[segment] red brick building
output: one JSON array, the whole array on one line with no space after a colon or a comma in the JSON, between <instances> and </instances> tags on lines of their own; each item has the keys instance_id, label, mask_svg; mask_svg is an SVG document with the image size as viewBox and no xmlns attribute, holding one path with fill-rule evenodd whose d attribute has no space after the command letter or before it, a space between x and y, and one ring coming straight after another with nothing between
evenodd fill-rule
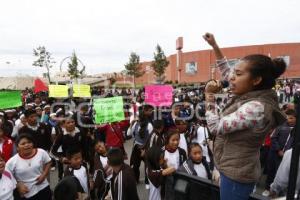
<instances>
[{"instance_id":1,"label":"red brick building","mask_svg":"<svg viewBox=\"0 0 300 200\"><path fill-rule=\"evenodd\" d=\"M183 43L182 38L178 38L176 46L177 53L169 56L168 59L170 63L166 70L165 75L166 76L165 81L169 81L181 83L194 83L205 82L210 79L220 77L216 69L215 71L215 58L213 50L205 50L189 52L182 52ZM238 59L250 54L262 54L270 56L273 58L278 57L283 57L288 65L287 71L283 74L281 78L300 78L300 43L286 43L284 44L270 44L247 46L224 48L221 50L228 59L234 61L234 59ZM152 62L143 62L142 64L143 68L146 73L141 77L137 78L136 83L138 84L147 85L156 81L150 66ZM124 77L117 81L124 81ZM126 78L129 82L131 80Z\"/></svg>"}]
</instances>

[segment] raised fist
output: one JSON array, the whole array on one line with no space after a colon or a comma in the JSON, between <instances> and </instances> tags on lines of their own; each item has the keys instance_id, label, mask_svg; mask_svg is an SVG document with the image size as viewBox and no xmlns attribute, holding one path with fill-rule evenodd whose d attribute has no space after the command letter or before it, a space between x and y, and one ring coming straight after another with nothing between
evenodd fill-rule
<instances>
[{"instance_id":1,"label":"raised fist","mask_svg":"<svg viewBox=\"0 0 300 200\"><path fill-rule=\"evenodd\" d=\"M215 40L214 35L210 33L205 33L207 34L203 35L204 40L211 46L212 46L212 47L217 45L216 41Z\"/></svg>"}]
</instances>

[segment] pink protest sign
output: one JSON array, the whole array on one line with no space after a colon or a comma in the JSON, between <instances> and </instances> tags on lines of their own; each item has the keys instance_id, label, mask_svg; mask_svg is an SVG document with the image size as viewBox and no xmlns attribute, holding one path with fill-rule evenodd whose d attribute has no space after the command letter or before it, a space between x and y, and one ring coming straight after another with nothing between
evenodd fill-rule
<instances>
[{"instance_id":1,"label":"pink protest sign","mask_svg":"<svg viewBox=\"0 0 300 200\"><path fill-rule=\"evenodd\" d=\"M173 97L173 87L170 85L147 85L149 86L145 86L145 102L153 106L170 106L172 105Z\"/></svg>"}]
</instances>

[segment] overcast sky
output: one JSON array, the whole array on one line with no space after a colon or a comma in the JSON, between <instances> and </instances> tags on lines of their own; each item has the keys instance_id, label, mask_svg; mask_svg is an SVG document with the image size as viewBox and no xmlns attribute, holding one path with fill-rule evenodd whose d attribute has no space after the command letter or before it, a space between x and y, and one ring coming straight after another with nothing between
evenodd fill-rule
<instances>
[{"instance_id":1,"label":"overcast sky","mask_svg":"<svg viewBox=\"0 0 300 200\"><path fill-rule=\"evenodd\" d=\"M154 0L72 0L0 0L0 76L11 76L23 74L34 75L42 74L43 70L32 66L33 59L32 49L43 44L53 55L56 62L56 67L52 69L53 73L58 70L58 66L63 58L70 55L75 50L78 56L87 67L87 72L91 74L116 71L122 71L131 51L137 52L143 61L151 60L155 46L159 43L167 55L175 54L175 41L178 36L184 36L184 51L192 51L209 48L202 39L202 34L208 31L213 32L222 47L273 43L300 42L300 16L299 12L300 0L242 0ZM67 61L63 65L63 69L67 69Z\"/></svg>"}]
</instances>

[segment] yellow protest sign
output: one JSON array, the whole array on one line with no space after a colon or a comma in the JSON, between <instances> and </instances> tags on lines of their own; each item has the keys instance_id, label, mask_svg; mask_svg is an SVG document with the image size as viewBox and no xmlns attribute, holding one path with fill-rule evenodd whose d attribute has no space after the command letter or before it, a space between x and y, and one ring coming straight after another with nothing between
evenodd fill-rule
<instances>
[{"instance_id":1,"label":"yellow protest sign","mask_svg":"<svg viewBox=\"0 0 300 200\"><path fill-rule=\"evenodd\" d=\"M49 97L62 98L68 97L69 96L68 93L68 86L64 85L49 85Z\"/></svg>"},{"instance_id":2,"label":"yellow protest sign","mask_svg":"<svg viewBox=\"0 0 300 200\"><path fill-rule=\"evenodd\" d=\"M73 97L91 97L91 93L90 86L88 85L73 85Z\"/></svg>"}]
</instances>

